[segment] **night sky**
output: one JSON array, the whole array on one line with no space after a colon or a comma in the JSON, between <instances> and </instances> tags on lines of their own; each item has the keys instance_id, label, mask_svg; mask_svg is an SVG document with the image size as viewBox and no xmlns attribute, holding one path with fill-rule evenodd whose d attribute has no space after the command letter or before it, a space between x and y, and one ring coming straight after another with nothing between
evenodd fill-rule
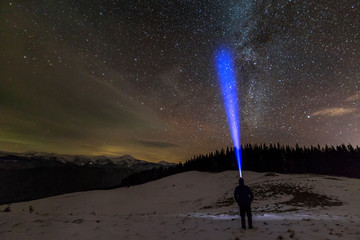
<instances>
[{"instance_id":1,"label":"night sky","mask_svg":"<svg viewBox=\"0 0 360 240\"><path fill-rule=\"evenodd\" d=\"M242 143L272 143L310 145L360 144L360 2L356 0L339 1L335 0L303 1L290 0L268 1L218 1L120 1L60 0L14 1L2 0L0 7L0 149L19 152L30 151L93 155L117 155L130 154L137 158L150 161L184 161L195 154L204 153L232 145L219 84L214 65L214 55L217 48L226 46L232 49L235 58L241 117Z\"/></svg>"}]
</instances>

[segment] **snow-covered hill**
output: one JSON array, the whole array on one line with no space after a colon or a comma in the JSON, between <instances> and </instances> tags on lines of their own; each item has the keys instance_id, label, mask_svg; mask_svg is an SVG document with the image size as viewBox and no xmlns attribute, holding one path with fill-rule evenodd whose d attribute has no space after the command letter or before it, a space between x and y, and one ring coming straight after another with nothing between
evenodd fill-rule
<instances>
[{"instance_id":1,"label":"snow-covered hill","mask_svg":"<svg viewBox=\"0 0 360 240\"><path fill-rule=\"evenodd\" d=\"M237 183L238 176L236 170L219 173L186 172L134 187L74 193L33 201L0 206L0 239L360 239L360 179L311 175L290 175L244 172L245 183L251 187L255 195L253 206L254 223L255 229L245 231L241 230L237 207L232 198L233 190Z\"/></svg>"}]
</instances>

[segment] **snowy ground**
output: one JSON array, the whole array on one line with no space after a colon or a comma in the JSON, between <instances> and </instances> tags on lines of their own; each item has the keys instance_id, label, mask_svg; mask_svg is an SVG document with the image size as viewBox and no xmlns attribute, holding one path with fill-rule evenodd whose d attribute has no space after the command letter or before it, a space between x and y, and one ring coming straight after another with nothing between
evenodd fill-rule
<instances>
[{"instance_id":1,"label":"snowy ground","mask_svg":"<svg viewBox=\"0 0 360 240\"><path fill-rule=\"evenodd\" d=\"M360 179L311 175L288 175L244 172L245 183L251 187L255 195L253 206L254 223L255 229L245 231L241 230L237 207L232 197L238 178L236 170L219 173L186 172L134 187L74 193L33 201L0 206L0 239L141 239L276 239L360 239Z\"/></svg>"}]
</instances>

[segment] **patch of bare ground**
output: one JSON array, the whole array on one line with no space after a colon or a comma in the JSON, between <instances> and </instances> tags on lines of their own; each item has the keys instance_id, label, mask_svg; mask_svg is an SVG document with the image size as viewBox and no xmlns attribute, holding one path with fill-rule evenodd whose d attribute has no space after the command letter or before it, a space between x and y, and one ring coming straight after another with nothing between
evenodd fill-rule
<instances>
[{"instance_id":1,"label":"patch of bare ground","mask_svg":"<svg viewBox=\"0 0 360 240\"><path fill-rule=\"evenodd\" d=\"M323 207L340 206L344 203L328 196L317 193L311 188L298 185L294 183L274 182L270 183L266 183L256 184L251 187L254 193L255 199L264 200L270 198L274 199L278 196L291 195L292 197L291 199L280 203L282 204L291 206L306 207L312 208L317 207Z\"/></svg>"},{"instance_id":2,"label":"patch of bare ground","mask_svg":"<svg viewBox=\"0 0 360 240\"><path fill-rule=\"evenodd\" d=\"M272 200L280 199L285 196L290 196L284 202L284 200L274 204L272 210L269 209L270 212L288 212L295 211L299 210L299 207L315 208L316 207L328 207L339 206L343 205L343 202L325 195L315 192L315 190L309 187L302 186L298 184L294 183L288 183L277 181L272 181L265 183L259 183L251 185L250 186L254 194L255 200L264 201L271 199ZM202 207L201 209L213 209L232 206L236 206L235 200L231 193L227 193L222 197L212 204L207 206Z\"/></svg>"},{"instance_id":3,"label":"patch of bare ground","mask_svg":"<svg viewBox=\"0 0 360 240\"><path fill-rule=\"evenodd\" d=\"M271 172L267 173L263 176L271 177L273 177L280 176L278 174Z\"/></svg>"}]
</instances>

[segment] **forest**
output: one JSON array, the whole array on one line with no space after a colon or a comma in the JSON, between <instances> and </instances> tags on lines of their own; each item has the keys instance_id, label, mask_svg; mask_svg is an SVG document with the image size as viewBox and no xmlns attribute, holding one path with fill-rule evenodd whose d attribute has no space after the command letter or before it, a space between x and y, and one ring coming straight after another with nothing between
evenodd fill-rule
<instances>
[{"instance_id":1,"label":"forest","mask_svg":"<svg viewBox=\"0 0 360 240\"><path fill-rule=\"evenodd\" d=\"M335 147L326 145L322 148L320 145L307 147L296 144L294 147L278 144L262 144L247 144L241 147L242 163L242 170L261 172L294 173L298 174L307 173L360 178L360 146L347 145L343 144ZM228 146L227 148L208 153L195 156L184 163L179 163L174 166L165 168L161 167L135 173L130 175L122 180L122 186L128 186L140 184L182 172L196 170L196 171L219 172L229 170L238 170L234 149Z\"/></svg>"}]
</instances>

